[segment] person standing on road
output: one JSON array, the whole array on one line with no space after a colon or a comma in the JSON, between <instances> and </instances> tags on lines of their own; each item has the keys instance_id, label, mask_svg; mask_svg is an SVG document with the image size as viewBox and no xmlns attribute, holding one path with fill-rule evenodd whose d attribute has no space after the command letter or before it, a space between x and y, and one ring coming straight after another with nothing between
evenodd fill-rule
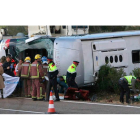
<instances>
[{"instance_id":1,"label":"person standing on road","mask_svg":"<svg viewBox=\"0 0 140 140\"><path fill-rule=\"evenodd\" d=\"M55 101L60 101L59 96L57 89L57 80L58 70L55 64L52 59L53 58L49 58L47 59L48 61L48 67L49 65L48 70L48 76L49 80L47 88L47 101L49 101L50 92L51 90L51 88L52 86L55 93L56 98Z\"/></svg>"},{"instance_id":2,"label":"person standing on road","mask_svg":"<svg viewBox=\"0 0 140 140\"><path fill-rule=\"evenodd\" d=\"M42 62L44 74L46 76L48 76L48 68L47 57L43 56L42 58ZM47 88L48 81L45 81L42 85L42 89L43 91L42 96L45 97L45 95Z\"/></svg>"},{"instance_id":3,"label":"person standing on road","mask_svg":"<svg viewBox=\"0 0 140 140\"><path fill-rule=\"evenodd\" d=\"M6 61L3 65L4 73L8 74L9 75L14 77L15 76L14 73L14 68L12 62L11 64L12 57L11 59L11 55L7 55L6 57Z\"/></svg>"},{"instance_id":4,"label":"person standing on road","mask_svg":"<svg viewBox=\"0 0 140 140\"><path fill-rule=\"evenodd\" d=\"M66 80L68 84L69 88L70 87L78 88L78 86L75 81L76 75L77 75L76 68L78 66L79 62L77 61L73 61L73 64L69 66L69 69L68 67L66 78L67 76Z\"/></svg>"},{"instance_id":5,"label":"person standing on road","mask_svg":"<svg viewBox=\"0 0 140 140\"><path fill-rule=\"evenodd\" d=\"M137 78L133 76L125 76L119 79L119 85L121 93L120 94L120 102L123 103L124 103L124 94L126 91L126 103L128 103L129 105L130 101L130 88L132 85L132 88L135 94L136 94L136 90L135 86L136 82L140 82L140 77L137 77Z\"/></svg>"},{"instance_id":6,"label":"person standing on road","mask_svg":"<svg viewBox=\"0 0 140 140\"><path fill-rule=\"evenodd\" d=\"M19 76L20 74L20 76L23 80L24 84L22 85L24 85L24 89L25 93L24 92L25 97L30 98L31 96L31 92L30 94L31 90L31 82L29 74L31 65L30 66L31 60L31 58L30 57L26 57L24 61L25 61L21 66L21 68L20 66L17 72L17 76Z\"/></svg>"},{"instance_id":7,"label":"person standing on road","mask_svg":"<svg viewBox=\"0 0 140 140\"><path fill-rule=\"evenodd\" d=\"M4 67L0 66L0 89L2 97L3 99L3 88L5 87L2 75L4 72L3 68Z\"/></svg>"},{"instance_id":8,"label":"person standing on road","mask_svg":"<svg viewBox=\"0 0 140 140\"><path fill-rule=\"evenodd\" d=\"M42 83L46 81L45 80L43 69L41 62L41 55L37 54L36 56L35 54L35 61L31 64L30 73L30 77L32 80L32 97L33 101L37 101L36 100L40 101L44 100L42 96Z\"/></svg>"}]
</instances>

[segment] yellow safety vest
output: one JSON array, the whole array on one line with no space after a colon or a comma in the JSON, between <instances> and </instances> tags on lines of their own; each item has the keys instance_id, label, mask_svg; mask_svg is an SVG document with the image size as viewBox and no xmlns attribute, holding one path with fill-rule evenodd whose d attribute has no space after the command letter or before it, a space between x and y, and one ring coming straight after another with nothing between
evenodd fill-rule
<instances>
[{"instance_id":1,"label":"yellow safety vest","mask_svg":"<svg viewBox=\"0 0 140 140\"><path fill-rule=\"evenodd\" d=\"M125 76L123 77L127 80L129 85L133 84L132 83L132 78L136 79L136 77L132 76Z\"/></svg>"},{"instance_id":2,"label":"yellow safety vest","mask_svg":"<svg viewBox=\"0 0 140 140\"><path fill-rule=\"evenodd\" d=\"M75 73L76 73L76 67L73 63L72 65L70 65L67 71L72 74Z\"/></svg>"}]
</instances>

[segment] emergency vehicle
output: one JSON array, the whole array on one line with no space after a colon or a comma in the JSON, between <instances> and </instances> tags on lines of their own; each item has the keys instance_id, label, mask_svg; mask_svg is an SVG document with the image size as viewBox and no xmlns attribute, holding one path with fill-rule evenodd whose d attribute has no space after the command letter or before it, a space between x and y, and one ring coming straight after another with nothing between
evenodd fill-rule
<instances>
[{"instance_id":1,"label":"emergency vehicle","mask_svg":"<svg viewBox=\"0 0 140 140\"><path fill-rule=\"evenodd\" d=\"M26 40L20 42L16 44L16 50L15 48L16 56L14 57L18 57L22 56L23 58L27 56L28 55L32 57L33 61L34 59L35 54L40 54L43 56L52 57L57 66L59 71L59 75L66 75L67 70L70 65L72 64L73 60L78 61L80 62L77 68L77 73L76 82L77 82L79 86L84 86L93 85L96 81L98 76L98 72L101 66L107 63L113 67L117 69L123 68L125 72L129 75L131 71L135 68L140 67L140 31L125 31L127 32L122 32L102 33L94 34L79 36L54 37L45 36L39 37L33 37Z\"/></svg>"}]
</instances>

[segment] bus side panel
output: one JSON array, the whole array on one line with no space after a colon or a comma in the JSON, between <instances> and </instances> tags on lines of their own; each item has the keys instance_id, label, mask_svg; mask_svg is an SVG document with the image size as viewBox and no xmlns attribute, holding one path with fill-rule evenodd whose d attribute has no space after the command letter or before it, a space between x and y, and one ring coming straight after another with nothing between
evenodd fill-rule
<instances>
[{"instance_id":1,"label":"bus side panel","mask_svg":"<svg viewBox=\"0 0 140 140\"><path fill-rule=\"evenodd\" d=\"M94 74L93 65L94 65L93 61L92 50L91 45L91 41L82 41L83 56L84 60L84 83L86 84L93 83L95 79L94 80L93 72Z\"/></svg>"},{"instance_id":2,"label":"bus side panel","mask_svg":"<svg viewBox=\"0 0 140 140\"><path fill-rule=\"evenodd\" d=\"M133 63L132 60L132 58L133 60L132 55L136 55L134 54L133 53L134 49L135 51L139 51L140 53L140 36L132 36L130 37L123 37L123 39L124 39L126 43L126 47L128 51L128 61L129 63L127 76L128 75L131 73L132 73L132 71L136 68L140 68L140 54L139 57L139 62L137 62Z\"/></svg>"},{"instance_id":3,"label":"bus side panel","mask_svg":"<svg viewBox=\"0 0 140 140\"><path fill-rule=\"evenodd\" d=\"M56 39L54 43L54 61L56 64L58 68L59 72L59 76L64 75L66 75L68 67L74 62L72 61L78 61L80 62L76 70L77 72L76 81L79 86L82 86L84 83L84 71L83 60L82 49L80 40L70 40Z\"/></svg>"}]
</instances>

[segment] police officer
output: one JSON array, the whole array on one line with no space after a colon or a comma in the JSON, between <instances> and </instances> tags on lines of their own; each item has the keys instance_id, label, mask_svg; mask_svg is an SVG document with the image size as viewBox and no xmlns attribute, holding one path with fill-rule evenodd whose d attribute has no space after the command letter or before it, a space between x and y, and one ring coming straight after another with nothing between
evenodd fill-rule
<instances>
[{"instance_id":1,"label":"police officer","mask_svg":"<svg viewBox=\"0 0 140 140\"><path fill-rule=\"evenodd\" d=\"M43 69L45 76L48 76L48 68L47 57L45 56L44 57L43 55L42 60ZM47 89L46 90L48 81L45 81L42 85L43 92L42 95L44 97L46 97L45 93Z\"/></svg>"},{"instance_id":2,"label":"police officer","mask_svg":"<svg viewBox=\"0 0 140 140\"><path fill-rule=\"evenodd\" d=\"M67 68L67 73L66 78L67 76L66 80L68 84L69 88L70 87L78 88L78 86L75 81L76 75L77 75L76 70L77 65L78 67L79 62L77 61L73 61L73 64L69 66L68 70Z\"/></svg>"},{"instance_id":3,"label":"police officer","mask_svg":"<svg viewBox=\"0 0 140 140\"><path fill-rule=\"evenodd\" d=\"M119 79L119 85L121 93L120 94L120 102L123 103L124 103L124 94L126 91L126 103L128 103L129 105L130 101L130 86L132 86L132 88L135 94L136 94L136 90L135 86L136 82L140 82L140 77L137 77L137 78L133 76L125 76Z\"/></svg>"},{"instance_id":4,"label":"police officer","mask_svg":"<svg viewBox=\"0 0 140 140\"><path fill-rule=\"evenodd\" d=\"M49 99L51 87L53 87L55 93L56 99L55 101L60 101L57 89L57 80L58 70L55 64L52 59L53 58L49 58L47 59L48 61L48 76L49 80L47 88L47 101L49 101Z\"/></svg>"},{"instance_id":5,"label":"police officer","mask_svg":"<svg viewBox=\"0 0 140 140\"><path fill-rule=\"evenodd\" d=\"M32 97L33 101L37 101L35 100L41 101L43 100L42 93L42 84L45 80L44 74L41 62L41 57L38 53L36 56L35 54L35 61L31 64L30 73L30 77L32 80Z\"/></svg>"},{"instance_id":6,"label":"police officer","mask_svg":"<svg viewBox=\"0 0 140 140\"><path fill-rule=\"evenodd\" d=\"M21 78L23 78L24 85L23 83L24 87L24 88L25 94L24 92L25 97L30 98L31 96L31 92L30 94L31 88L31 82L29 74L31 66L30 62L31 64L31 58L30 57L26 57L24 61L25 61L22 65L18 70L17 72L17 76L21 75Z\"/></svg>"}]
</instances>

